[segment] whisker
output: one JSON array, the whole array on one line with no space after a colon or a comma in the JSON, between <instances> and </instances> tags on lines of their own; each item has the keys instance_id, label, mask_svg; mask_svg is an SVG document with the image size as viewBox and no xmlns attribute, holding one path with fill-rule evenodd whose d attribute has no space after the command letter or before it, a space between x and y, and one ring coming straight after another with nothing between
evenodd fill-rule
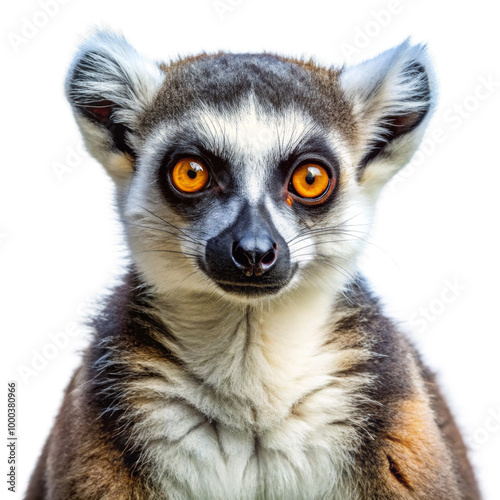
<instances>
[{"instance_id":1,"label":"whisker","mask_svg":"<svg viewBox=\"0 0 500 500\"><path fill-rule=\"evenodd\" d=\"M189 239L186 237L165 229L145 225L133 222L130 222L126 221L125 223L128 225L132 225L134 226L152 230L169 234L181 240L181 241L185 241L200 244L193 239Z\"/></svg>"},{"instance_id":2,"label":"whisker","mask_svg":"<svg viewBox=\"0 0 500 500\"><path fill-rule=\"evenodd\" d=\"M136 205L158 219L167 225L172 227L176 230L178 231L186 237L196 243L198 243L191 236L185 233L182 229L167 221L153 212L142 206L136 203Z\"/></svg>"},{"instance_id":3,"label":"whisker","mask_svg":"<svg viewBox=\"0 0 500 500\"><path fill-rule=\"evenodd\" d=\"M368 234L362 231L353 230L349 229L342 229L334 227L335 228L325 228L316 230L310 233L302 234L300 238L296 239L293 241L293 244L297 244L307 239L312 236L338 235L347 234L345 235L350 235L349 233L356 237L356 233L363 235L368 236Z\"/></svg>"},{"instance_id":4,"label":"whisker","mask_svg":"<svg viewBox=\"0 0 500 500\"><path fill-rule=\"evenodd\" d=\"M314 247L321 244L333 243L346 242L351 242L356 241L361 238L354 237L356 238L352 239L348 239L330 240L321 241L310 244L299 248L291 252L290 253L290 257L292 256L296 256L296 252L300 252L302 250L310 247Z\"/></svg>"},{"instance_id":5,"label":"whisker","mask_svg":"<svg viewBox=\"0 0 500 500\"><path fill-rule=\"evenodd\" d=\"M323 256L319 255L314 256L324 265L326 265L331 268L343 275L343 276L352 280L356 279L355 275L354 275L348 271L343 267L339 265L336 265L329 261ZM303 270L308 271L307 267ZM307 262L305 261L297 261L300 262Z\"/></svg>"},{"instance_id":6,"label":"whisker","mask_svg":"<svg viewBox=\"0 0 500 500\"><path fill-rule=\"evenodd\" d=\"M341 229L343 226L356 217L357 217L363 213L361 212L353 216L340 223L330 226L322 227L315 229L313 228L318 224L315 224L308 229L302 232L296 236L287 241L286 243L289 244L293 242L299 238L306 237L326 230L329 231ZM371 226L367 222L362 224L351 224L350 227Z\"/></svg>"},{"instance_id":7,"label":"whisker","mask_svg":"<svg viewBox=\"0 0 500 500\"><path fill-rule=\"evenodd\" d=\"M138 252L139 253L166 253L179 254L188 257L192 257L194 258L199 257L203 257L202 253L193 254L181 251L170 250L166 249L149 249L151 250L146 250Z\"/></svg>"},{"instance_id":8,"label":"whisker","mask_svg":"<svg viewBox=\"0 0 500 500\"><path fill-rule=\"evenodd\" d=\"M321 232L325 230L340 230L353 229L359 227L366 226L370 226L370 224L352 224L346 225L347 221L343 223L330 226L325 226L317 228L311 228L304 231L290 240L290 242L297 238L302 236L305 234L314 234L318 232Z\"/></svg>"}]
</instances>

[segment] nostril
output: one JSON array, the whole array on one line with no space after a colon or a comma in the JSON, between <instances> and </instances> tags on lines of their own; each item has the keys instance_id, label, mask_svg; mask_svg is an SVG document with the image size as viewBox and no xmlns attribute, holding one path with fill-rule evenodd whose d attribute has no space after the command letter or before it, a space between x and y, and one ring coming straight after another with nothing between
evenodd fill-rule
<instances>
[{"instance_id":1,"label":"nostril","mask_svg":"<svg viewBox=\"0 0 500 500\"><path fill-rule=\"evenodd\" d=\"M272 265L273 265L276 259L277 255L277 247L276 243L273 243L273 248L266 253L261 259L259 263L260 265L263 269L267 269Z\"/></svg>"},{"instance_id":2,"label":"nostril","mask_svg":"<svg viewBox=\"0 0 500 500\"><path fill-rule=\"evenodd\" d=\"M251 258L241 247L238 243L234 243L232 249L232 257L234 262L238 268L244 271L252 272L253 267L253 263Z\"/></svg>"},{"instance_id":3,"label":"nostril","mask_svg":"<svg viewBox=\"0 0 500 500\"><path fill-rule=\"evenodd\" d=\"M261 259L260 263L263 264L269 264L274 260L275 256L274 251L270 251Z\"/></svg>"}]
</instances>

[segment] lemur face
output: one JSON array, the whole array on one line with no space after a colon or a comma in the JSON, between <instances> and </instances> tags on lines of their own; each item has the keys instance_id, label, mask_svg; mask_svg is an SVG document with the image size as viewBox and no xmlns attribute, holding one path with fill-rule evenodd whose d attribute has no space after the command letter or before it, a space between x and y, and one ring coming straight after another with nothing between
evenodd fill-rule
<instances>
[{"instance_id":1,"label":"lemur face","mask_svg":"<svg viewBox=\"0 0 500 500\"><path fill-rule=\"evenodd\" d=\"M148 283L167 293L208 292L241 301L269 299L300 286L335 287L354 271L357 257L363 247L372 216L374 202L381 187L410 158L419 143L432 103L431 80L423 48L405 43L360 66L339 71L267 54L220 54L181 60L168 66L152 64L138 55L123 38L100 31L83 46L68 75L67 92L90 152L104 165L117 185L118 204L133 258Z\"/></svg>"},{"instance_id":2,"label":"lemur face","mask_svg":"<svg viewBox=\"0 0 500 500\"><path fill-rule=\"evenodd\" d=\"M259 90L253 90L221 109L207 103L184 111L179 118L163 120L153 127L143 149L143 157L138 161L137 182L133 182L126 214L128 220L144 221L144 207L183 230L174 239L167 233L158 247L151 246L151 235L145 236L141 227L133 226L134 235L130 242L138 252L157 249L177 248L190 257L191 264L225 292L245 296L262 296L277 293L300 275L300 271L313 261L323 259L330 252L341 268L345 257L345 244L335 248L335 240L346 239L337 226L352 213L342 201L341 184L349 183L349 176L341 170L342 137L327 129L291 100L279 110L260 102ZM172 266L170 256L152 251L148 262L158 259L157 266ZM328 248L312 248L321 239L330 241ZM218 97L222 100L231 94L219 88ZM322 227L332 229L322 234L315 231Z\"/></svg>"}]
</instances>

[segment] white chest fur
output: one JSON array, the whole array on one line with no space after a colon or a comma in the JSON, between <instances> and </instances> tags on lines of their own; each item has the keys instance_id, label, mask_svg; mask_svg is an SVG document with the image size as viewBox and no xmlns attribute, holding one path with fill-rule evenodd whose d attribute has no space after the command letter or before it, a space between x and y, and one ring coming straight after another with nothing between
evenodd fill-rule
<instances>
[{"instance_id":1,"label":"white chest fur","mask_svg":"<svg viewBox=\"0 0 500 500\"><path fill-rule=\"evenodd\" d=\"M351 454L356 448L356 393L366 380L360 376L336 376L354 363L356 358L365 354L348 349L341 350L327 343L331 327L331 304L317 296L309 296L307 305L302 302L299 314L291 301L272 311L222 310L224 320L213 311L203 315L203 326L190 324L176 353L184 362L184 369L165 367L165 381L157 379L134 389L135 394L144 393L155 395L139 406L135 435L152 466L152 482L160 485L168 499L291 499L350 498L342 493L343 479L348 472ZM169 316L174 331L179 331L181 321Z\"/></svg>"},{"instance_id":2,"label":"white chest fur","mask_svg":"<svg viewBox=\"0 0 500 500\"><path fill-rule=\"evenodd\" d=\"M179 419L177 429L184 436L176 440L172 438L176 431L169 437L153 442L148 455L155 465L154 482L159 483L167 498L189 499L300 499L349 498L338 494L342 490L343 474L348 472L349 452L355 437L353 429L345 425L317 425L295 417L281 426L254 436L248 432L235 430L209 422L197 422L196 417L188 418L186 409L177 408L178 412L171 410L172 418L177 412ZM185 431L188 424L192 427Z\"/></svg>"}]
</instances>

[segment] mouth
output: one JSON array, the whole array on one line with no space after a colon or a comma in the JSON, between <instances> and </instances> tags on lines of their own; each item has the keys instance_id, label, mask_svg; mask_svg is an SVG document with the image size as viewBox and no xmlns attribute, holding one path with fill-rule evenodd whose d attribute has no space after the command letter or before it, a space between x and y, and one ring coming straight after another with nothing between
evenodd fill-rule
<instances>
[{"instance_id":1,"label":"mouth","mask_svg":"<svg viewBox=\"0 0 500 500\"><path fill-rule=\"evenodd\" d=\"M267 297L279 294L291 281L297 271L298 265L294 265L288 277L279 281L267 282L252 277L246 281L227 281L214 279L214 281L224 292L242 297L252 298Z\"/></svg>"}]
</instances>

